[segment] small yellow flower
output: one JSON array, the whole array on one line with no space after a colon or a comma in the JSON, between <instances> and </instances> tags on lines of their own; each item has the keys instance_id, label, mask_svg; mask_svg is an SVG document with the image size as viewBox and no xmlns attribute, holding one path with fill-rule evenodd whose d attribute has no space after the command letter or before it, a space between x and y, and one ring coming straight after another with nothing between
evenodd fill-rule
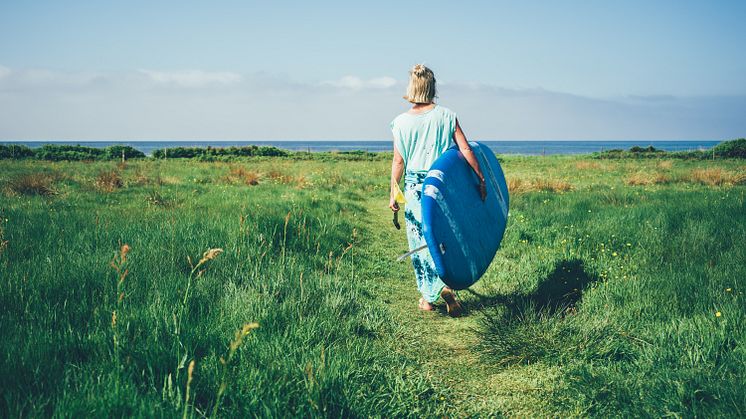
<instances>
[{"instance_id":1,"label":"small yellow flower","mask_svg":"<svg viewBox=\"0 0 746 419\"><path fill-rule=\"evenodd\" d=\"M725 290L726 292L730 292L733 290L730 288L726 288Z\"/></svg>"},{"instance_id":2,"label":"small yellow flower","mask_svg":"<svg viewBox=\"0 0 746 419\"><path fill-rule=\"evenodd\" d=\"M612 255L613 256L615 257L618 256L617 252L613 252Z\"/></svg>"},{"instance_id":3,"label":"small yellow flower","mask_svg":"<svg viewBox=\"0 0 746 419\"><path fill-rule=\"evenodd\" d=\"M715 314L716 317L721 317L721 315L722 315L720 311L717 311Z\"/></svg>"},{"instance_id":4,"label":"small yellow flower","mask_svg":"<svg viewBox=\"0 0 746 419\"><path fill-rule=\"evenodd\" d=\"M627 248L628 247L631 247L633 245L630 243L626 243Z\"/></svg>"}]
</instances>

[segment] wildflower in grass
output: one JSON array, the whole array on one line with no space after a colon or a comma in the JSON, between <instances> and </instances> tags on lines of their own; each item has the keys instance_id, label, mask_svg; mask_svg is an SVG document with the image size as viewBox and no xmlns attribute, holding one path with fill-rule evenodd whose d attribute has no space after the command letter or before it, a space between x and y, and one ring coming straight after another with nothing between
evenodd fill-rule
<instances>
[{"instance_id":1,"label":"wildflower in grass","mask_svg":"<svg viewBox=\"0 0 746 419\"><path fill-rule=\"evenodd\" d=\"M725 290L726 292L730 292L733 290L730 288L726 288Z\"/></svg>"},{"instance_id":2,"label":"wildflower in grass","mask_svg":"<svg viewBox=\"0 0 746 419\"><path fill-rule=\"evenodd\" d=\"M614 257L618 256L618 253L617 252L613 252L612 255Z\"/></svg>"},{"instance_id":3,"label":"wildflower in grass","mask_svg":"<svg viewBox=\"0 0 746 419\"><path fill-rule=\"evenodd\" d=\"M627 248L628 247L631 247L632 244L630 243L626 243Z\"/></svg>"},{"instance_id":4,"label":"wildflower in grass","mask_svg":"<svg viewBox=\"0 0 746 419\"><path fill-rule=\"evenodd\" d=\"M721 317L722 315L723 314L719 311L718 310L715 314L716 317Z\"/></svg>"}]
</instances>

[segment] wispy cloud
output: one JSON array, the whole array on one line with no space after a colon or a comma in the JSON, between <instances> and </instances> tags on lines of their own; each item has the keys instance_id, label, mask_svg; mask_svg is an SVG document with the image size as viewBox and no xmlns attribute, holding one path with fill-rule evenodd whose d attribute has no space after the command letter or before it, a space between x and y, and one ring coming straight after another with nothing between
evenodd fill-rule
<instances>
[{"instance_id":1,"label":"wispy cloud","mask_svg":"<svg viewBox=\"0 0 746 419\"><path fill-rule=\"evenodd\" d=\"M154 82L185 87L201 87L212 84L220 84L225 85L239 83L242 79L242 75L231 72L209 72L198 70L191 70L171 72L148 70L142 69L138 71Z\"/></svg>"},{"instance_id":2,"label":"wispy cloud","mask_svg":"<svg viewBox=\"0 0 746 419\"><path fill-rule=\"evenodd\" d=\"M322 82L321 84L340 88L353 89L375 88L382 89L391 88L397 84L397 80L392 77L387 76L368 79L363 79L356 76L348 75L336 80Z\"/></svg>"},{"instance_id":3,"label":"wispy cloud","mask_svg":"<svg viewBox=\"0 0 746 419\"><path fill-rule=\"evenodd\" d=\"M43 69L17 69L0 66L0 139L359 139L386 139L390 137L388 122L409 105L401 98L405 85L391 77L366 78L351 76L324 82L299 82L277 75L191 70L171 72L148 70L119 73L83 72L61 72ZM449 82L440 86L438 102L455 110L470 139L716 139L744 136L746 131L746 96L677 97L670 96L595 98L541 89L513 89L478 83Z\"/></svg>"}]
</instances>

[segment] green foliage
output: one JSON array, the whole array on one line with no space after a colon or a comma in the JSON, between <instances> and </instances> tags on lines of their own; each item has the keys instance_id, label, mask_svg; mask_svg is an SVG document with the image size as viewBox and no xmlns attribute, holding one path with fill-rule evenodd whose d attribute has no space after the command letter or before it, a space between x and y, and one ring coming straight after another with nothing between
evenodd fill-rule
<instances>
[{"instance_id":1,"label":"green foliage","mask_svg":"<svg viewBox=\"0 0 746 419\"><path fill-rule=\"evenodd\" d=\"M734 179L744 173L741 160L689 161L684 159L596 160L575 156L503 157L503 168L514 186L540 179L568 182L569 190L527 189L512 192L509 226L494 263L472 293L460 293L469 316L454 321L436 313L418 313L411 266L389 262L407 246L403 235L393 236L386 204L389 166L378 157L352 154L372 161L347 161L331 154L313 159L255 157L231 163L147 159L121 164L0 160L0 330L4 330L0 346L0 416L147 416L208 415L214 408L223 417L266 416L424 417L443 416L742 416L746 395L741 384L746 373L746 326L743 297L746 260L745 186L737 182L701 183L692 175L706 169ZM628 184L627 179L641 173L666 175L666 183ZM228 180L242 169L261 178L257 183ZM224 251L200 264L208 248ZM120 256L123 243L131 247L125 259ZM28 184L28 193L13 187ZM191 382L188 365L195 363Z\"/></svg>"},{"instance_id":2,"label":"green foliage","mask_svg":"<svg viewBox=\"0 0 746 419\"><path fill-rule=\"evenodd\" d=\"M16 175L8 179L6 185L7 191L14 195L26 195L51 196L58 193L54 185L56 176L43 172L25 173Z\"/></svg>"},{"instance_id":3,"label":"green foliage","mask_svg":"<svg viewBox=\"0 0 746 419\"><path fill-rule=\"evenodd\" d=\"M717 156L733 158L746 158L746 139L743 138L722 142L715 146L713 150Z\"/></svg>"},{"instance_id":4,"label":"green foliage","mask_svg":"<svg viewBox=\"0 0 746 419\"><path fill-rule=\"evenodd\" d=\"M112 145L104 148L105 152L104 153L106 159L110 160L114 160L121 159L123 155L125 159L144 158L146 154L130 146L116 145Z\"/></svg>"},{"instance_id":5,"label":"green foliage","mask_svg":"<svg viewBox=\"0 0 746 419\"><path fill-rule=\"evenodd\" d=\"M746 272L746 251L739 238L746 236L744 186L720 189L697 186L626 187L611 178L603 179L601 187L578 187L579 191L565 194L530 193L512 197L511 219L501 252L481 285L503 292L481 292L498 303L485 310L480 332L483 360L503 368L527 368L540 365L559 370L551 401L538 416L554 416L569 412L583 412L580 416L738 416L746 400L746 394L739 383L746 374L743 348L746 343L746 317L743 309ZM614 167L600 167L591 176L617 175Z\"/></svg>"},{"instance_id":6,"label":"green foliage","mask_svg":"<svg viewBox=\"0 0 746 419\"><path fill-rule=\"evenodd\" d=\"M20 159L27 158L35 156L34 155L33 149L30 148L24 145L11 144L5 145L0 144L0 159Z\"/></svg>"},{"instance_id":7,"label":"green foliage","mask_svg":"<svg viewBox=\"0 0 746 419\"><path fill-rule=\"evenodd\" d=\"M144 158L145 156L142 152L130 146L115 145L103 148L76 145L46 144L37 148L30 148L24 145L0 145L0 159L12 159L35 158L40 160L57 161L82 161L105 160L120 160L124 154L125 159Z\"/></svg>"},{"instance_id":8,"label":"green foliage","mask_svg":"<svg viewBox=\"0 0 746 419\"><path fill-rule=\"evenodd\" d=\"M665 151L661 150L655 148L651 145L645 147L634 146L629 149L630 154L631 153L660 153Z\"/></svg>"},{"instance_id":9,"label":"green foliage","mask_svg":"<svg viewBox=\"0 0 746 419\"><path fill-rule=\"evenodd\" d=\"M264 146L248 145L250 146L233 147L178 147L154 150L152 154L154 158L158 158L162 159L169 158L197 158L203 161L216 161L231 157L254 157L258 156L269 157L288 156L290 152L271 146Z\"/></svg>"},{"instance_id":10,"label":"green foliage","mask_svg":"<svg viewBox=\"0 0 746 419\"><path fill-rule=\"evenodd\" d=\"M372 275L361 267L359 259L366 226L355 216L364 212L357 191L370 189L372 181L356 174L372 172L371 166L352 169L320 162L300 166L279 162L259 163L258 172L281 171L289 177L305 176L316 185L312 191L270 181L252 186L219 183L229 168L219 163L149 161L120 165L121 185L104 193L97 185L112 169L111 164L1 162L0 185L19 176L32 176L41 169L69 174L55 197L4 195L0 215L0 277L5 285L0 288L0 330L4 330L0 347L0 416L176 416L185 411L194 416L215 410L222 417L271 416L439 416L444 411L430 382L409 360L393 351L395 328L388 320L385 306L368 293ZM255 321L260 326L236 343L236 331ZM184 403L190 361L195 360L189 404ZM209 248L223 248L223 252L200 264ZM131 247L124 259L119 251L124 243Z\"/></svg>"},{"instance_id":11,"label":"green foliage","mask_svg":"<svg viewBox=\"0 0 746 419\"><path fill-rule=\"evenodd\" d=\"M46 144L34 150L36 159L55 161L65 161L98 160L105 156L105 150L101 148L88 147L77 145L66 145Z\"/></svg>"},{"instance_id":12,"label":"green foliage","mask_svg":"<svg viewBox=\"0 0 746 419\"><path fill-rule=\"evenodd\" d=\"M637 159L646 158L659 158L663 157L681 159L710 159L714 156L724 158L746 158L746 139L735 139L737 140L725 141L720 143L711 149L707 150L679 151L667 152L663 150L657 149L652 146L644 147L635 146L626 151L619 149L615 149L592 153L592 157L603 159L614 159L633 158Z\"/></svg>"}]
</instances>

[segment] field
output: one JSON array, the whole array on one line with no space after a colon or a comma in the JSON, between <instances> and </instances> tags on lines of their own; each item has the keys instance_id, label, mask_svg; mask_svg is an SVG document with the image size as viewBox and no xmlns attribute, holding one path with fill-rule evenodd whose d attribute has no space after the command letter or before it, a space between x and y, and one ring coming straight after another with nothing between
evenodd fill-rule
<instances>
[{"instance_id":1,"label":"field","mask_svg":"<svg viewBox=\"0 0 746 419\"><path fill-rule=\"evenodd\" d=\"M743 293L746 279L746 164L744 160L594 159L587 156L502 157L511 192L510 219L503 244L486 276L471 290L459 292L468 314L459 320L416 310L417 296L410 264L393 262L406 249L406 237L392 227L387 206L389 162L384 158L344 159L249 158L234 163L147 159L125 162L53 162L0 160L0 416L363 416L746 416L746 307Z\"/></svg>"}]
</instances>

